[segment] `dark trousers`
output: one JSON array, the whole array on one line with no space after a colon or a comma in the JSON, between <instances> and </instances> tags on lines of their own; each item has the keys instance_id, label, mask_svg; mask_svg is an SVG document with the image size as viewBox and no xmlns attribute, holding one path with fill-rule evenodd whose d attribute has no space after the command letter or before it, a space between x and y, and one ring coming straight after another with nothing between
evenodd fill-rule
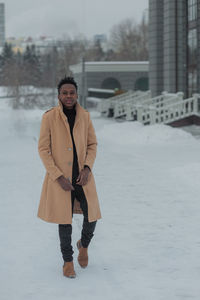
<instances>
[{"instance_id":1,"label":"dark trousers","mask_svg":"<svg viewBox=\"0 0 200 300\"><path fill-rule=\"evenodd\" d=\"M92 222L88 222L88 209L87 202L82 186L74 184L73 187L74 185L75 190L71 192L72 204L72 210L73 212L74 199L76 198L80 203L81 208L83 212L83 216L84 216L82 229L81 234L81 242L83 247L86 248L88 247L91 240L94 234L94 232L96 225L96 221ZM58 224L59 230L60 246L63 259L66 263L73 260L73 254L74 252L71 244L72 226L71 224Z\"/></svg>"}]
</instances>

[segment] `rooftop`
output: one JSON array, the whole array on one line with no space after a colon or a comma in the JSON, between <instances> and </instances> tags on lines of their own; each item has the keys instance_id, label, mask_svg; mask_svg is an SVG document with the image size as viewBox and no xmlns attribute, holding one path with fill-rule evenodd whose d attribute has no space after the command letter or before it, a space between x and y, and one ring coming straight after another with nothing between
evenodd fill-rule
<instances>
[{"instance_id":1,"label":"rooftop","mask_svg":"<svg viewBox=\"0 0 200 300\"><path fill-rule=\"evenodd\" d=\"M85 62L85 72L148 72L149 70L149 62L147 61L101 61L95 62L97 61L93 61L89 62ZM82 73L82 63L81 63L74 65L70 66L71 71L75 74Z\"/></svg>"}]
</instances>

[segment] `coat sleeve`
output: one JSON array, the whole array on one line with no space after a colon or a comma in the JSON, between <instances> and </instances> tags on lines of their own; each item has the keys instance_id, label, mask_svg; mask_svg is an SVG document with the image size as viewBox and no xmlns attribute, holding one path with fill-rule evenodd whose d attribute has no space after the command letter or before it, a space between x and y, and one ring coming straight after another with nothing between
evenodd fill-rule
<instances>
[{"instance_id":1,"label":"coat sleeve","mask_svg":"<svg viewBox=\"0 0 200 300\"><path fill-rule=\"evenodd\" d=\"M48 117L48 113L45 113L43 116L41 124L39 141L38 144L38 151L41 159L46 169L46 170L49 174L50 178L54 181L63 174L59 168L56 165L52 156L51 149L51 135Z\"/></svg>"},{"instance_id":2,"label":"coat sleeve","mask_svg":"<svg viewBox=\"0 0 200 300\"><path fill-rule=\"evenodd\" d=\"M91 120L90 117L89 112L88 114L88 119L89 124L88 129L87 149L86 153L86 157L84 165L87 165L92 170L93 165L96 157L97 145L97 141L94 128Z\"/></svg>"}]
</instances>

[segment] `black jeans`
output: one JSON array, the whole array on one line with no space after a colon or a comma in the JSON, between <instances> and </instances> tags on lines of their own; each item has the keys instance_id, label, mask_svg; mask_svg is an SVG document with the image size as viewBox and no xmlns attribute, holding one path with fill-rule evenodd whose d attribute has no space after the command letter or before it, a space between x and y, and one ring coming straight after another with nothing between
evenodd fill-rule
<instances>
[{"instance_id":1,"label":"black jeans","mask_svg":"<svg viewBox=\"0 0 200 300\"><path fill-rule=\"evenodd\" d=\"M74 184L73 187L74 185L75 190L71 192L72 204L72 210L73 212L74 199L76 198L80 203L81 208L83 212L83 216L84 216L82 229L81 236L81 242L83 247L86 248L88 247L91 240L94 234L94 232L96 225L96 221L92 222L88 222L88 209L87 202L82 186ZM60 246L63 259L66 263L73 260L73 254L74 252L71 244L72 226L71 224L59 224L59 230Z\"/></svg>"}]
</instances>

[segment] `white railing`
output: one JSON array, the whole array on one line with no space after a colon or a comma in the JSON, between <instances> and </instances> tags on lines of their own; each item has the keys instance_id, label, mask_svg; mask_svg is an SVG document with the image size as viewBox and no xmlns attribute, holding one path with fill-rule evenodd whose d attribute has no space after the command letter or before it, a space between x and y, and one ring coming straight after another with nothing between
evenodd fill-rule
<instances>
[{"instance_id":1,"label":"white railing","mask_svg":"<svg viewBox=\"0 0 200 300\"><path fill-rule=\"evenodd\" d=\"M167 124L177 120L179 120L192 115L200 115L200 95L198 94L194 94L193 97L173 103L168 103L168 105L164 105L163 107L158 107L158 108L154 106L145 107L141 105L137 107L137 119L138 121L143 123L144 124L148 124L163 123Z\"/></svg>"},{"instance_id":2,"label":"white railing","mask_svg":"<svg viewBox=\"0 0 200 300\"><path fill-rule=\"evenodd\" d=\"M151 95L150 91L148 91L142 93L136 97L128 97L122 101L117 102L114 106L114 118L125 117L127 121L128 119L129 121L133 120L136 120L137 110L137 104L141 104L148 107L151 105L158 107L156 108L162 107L166 104L173 102L173 103L179 101L183 99L183 93L180 92L176 94L169 94L165 92L162 93L162 95L152 98L151 99Z\"/></svg>"},{"instance_id":3,"label":"white railing","mask_svg":"<svg viewBox=\"0 0 200 300\"><path fill-rule=\"evenodd\" d=\"M113 107L113 103L114 99L119 101L122 99L123 99L124 96L129 94L130 92L129 90L128 92L112 97L111 97L107 99L101 99L103 100L99 103L98 107L98 111L102 114L107 114L109 110L109 109Z\"/></svg>"},{"instance_id":4,"label":"white railing","mask_svg":"<svg viewBox=\"0 0 200 300\"><path fill-rule=\"evenodd\" d=\"M192 115L196 115L200 116L200 94L194 94L192 98L187 99L183 99L183 93L179 92L175 94L164 92L160 95L151 99L151 91L143 92L137 92L129 91L129 92L110 98L107 100L102 101L101 113L119 118L123 117L130 121L132 120L136 120L144 124L148 124L163 123L167 124L172 122Z\"/></svg>"},{"instance_id":5,"label":"white railing","mask_svg":"<svg viewBox=\"0 0 200 300\"><path fill-rule=\"evenodd\" d=\"M142 105L144 106L148 106L152 105L156 107L157 108L162 107L169 104L169 103L180 102L178 101L183 100L183 93L181 92L176 93L172 94L172 93L163 92L162 94L156 97L142 101Z\"/></svg>"},{"instance_id":6,"label":"white railing","mask_svg":"<svg viewBox=\"0 0 200 300\"><path fill-rule=\"evenodd\" d=\"M123 101L119 101L115 103L114 104L114 118L117 118L126 116L127 119L127 116L131 110L131 108L134 108L135 104L138 104L136 103L146 100L144 99L149 99L151 96L150 90L146 92L142 92L133 94L128 97L124 98Z\"/></svg>"},{"instance_id":7,"label":"white railing","mask_svg":"<svg viewBox=\"0 0 200 300\"><path fill-rule=\"evenodd\" d=\"M102 114L108 116L111 109L112 109L114 114L114 109L116 105L126 102L127 100L131 98L131 99L136 97L142 94L142 92L141 91L137 91L135 92L131 90L128 91L128 92L114 96L115 97L111 97L108 99L104 99L99 103L98 107L98 111Z\"/></svg>"},{"instance_id":8,"label":"white railing","mask_svg":"<svg viewBox=\"0 0 200 300\"><path fill-rule=\"evenodd\" d=\"M183 98L183 93L180 92L176 94L169 94L165 92L163 92L162 95L157 96L157 97L146 99L140 99L142 100L135 102L137 103L127 103L126 110L126 120L129 121L136 120L137 118L137 110L140 109L140 106L141 104L145 111L149 111L150 106L151 107L160 108L170 104L171 103L173 103L181 101Z\"/></svg>"}]
</instances>

